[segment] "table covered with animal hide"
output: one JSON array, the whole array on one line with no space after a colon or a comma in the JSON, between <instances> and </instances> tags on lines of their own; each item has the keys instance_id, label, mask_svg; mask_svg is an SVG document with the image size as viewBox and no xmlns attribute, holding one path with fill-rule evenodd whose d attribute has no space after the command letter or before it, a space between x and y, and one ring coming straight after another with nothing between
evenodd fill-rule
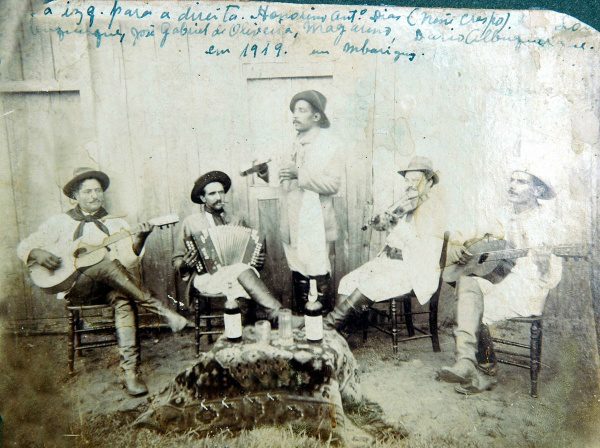
<instances>
[{"instance_id":1,"label":"table covered with animal hide","mask_svg":"<svg viewBox=\"0 0 600 448\"><path fill-rule=\"evenodd\" d=\"M263 425L286 425L325 439L343 440L346 414L353 422L379 439L404 436L405 432L400 425L387 422L379 405L363 398L360 389L357 362L344 339L335 331L325 331L323 341L319 344L307 343L303 331L294 330L294 339L284 346L279 339L277 330L272 332L271 344L257 343L253 327L244 328L242 343L231 343L222 335L209 351L202 353L196 363L178 375L157 395L151 398L148 410L135 421L135 426L148 426L156 429L183 432L191 430L202 436L225 431L233 433Z\"/></svg>"}]
</instances>

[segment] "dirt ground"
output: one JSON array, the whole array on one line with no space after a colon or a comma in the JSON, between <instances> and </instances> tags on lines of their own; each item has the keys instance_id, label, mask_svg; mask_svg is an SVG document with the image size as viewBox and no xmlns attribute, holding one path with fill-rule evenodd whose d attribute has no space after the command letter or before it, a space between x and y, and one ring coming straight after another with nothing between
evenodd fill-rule
<instances>
[{"instance_id":1,"label":"dirt ground","mask_svg":"<svg viewBox=\"0 0 600 448\"><path fill-rule=\"evenodd\" d=\"M388 446L513 447L600 447L600 397L594 393L594 386L581 364L581 355L558 337L545 336L543 366L540 376L539 399L529 397L529 371L502 365L498 376L499 384L493 391L469 397L456 394L452 385L435 381L436 370L453 362L453 341L449 329L444 329L441 339L442 353L433 353L429 338L402 344L399 355L392 356L391 340L372 331L366 344L357 333L349 338L350 345L360 365L363 393L370 399L380 403L389 418L400 421L410 432L408 439ZM67 374L66 336L4 337L2 346L4 363L0 375L0 413L3 418L4 446L267 446L321 446L317 442L284 434L267 443L261 430L250 431L242 445L228 439L199 442L173 434L154 436L150 431L129 429L128 424L148 405L148 397L133 399L126 395L118 381L118 355L115 347L96 350L76 361L76 375L70 379ZM157 392L178 373L195 362L194 332L188 331L180 335L154 330L142 334L142 374L152 394ZM372 441L365 432L352 426L347 429L347 445L353 447L372 446ZM514 328L496 330L502 335L516 336ZM519 335L527 338L526 330Z\"/></svg>"}]
</instances>

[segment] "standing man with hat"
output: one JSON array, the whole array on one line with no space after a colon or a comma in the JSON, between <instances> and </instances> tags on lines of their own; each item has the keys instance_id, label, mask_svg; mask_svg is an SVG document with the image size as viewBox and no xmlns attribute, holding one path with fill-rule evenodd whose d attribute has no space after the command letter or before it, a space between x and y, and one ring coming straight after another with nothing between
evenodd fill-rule
<instances>
[{"instance_id":1,"label":"standing man with hat","mask_svg":"<svg viewBox=\"0 0 600 448\"><path fill-rule=\"evenodd\" d=\"M280 227L284 249L288 265L292 272L294 299L293 307L297 311L302 310L308 298L310 278L316 279L318 289L325 301L323 304L325 311L333 309L334 303L331 281L331 268L330 257L337 234L337 225L333 201L333 197L339 190L344 169L344 159L340 142L326 129L331 126L325 111L327 100L323 94L312 89L295 94L290 103L290 109L293 115L293 124L297 133L291 153L279 175L283 197L281 204ZM264 179L268 179L268 166L258 175Z\"/></svg>"},{"instance_id":2,"label":"standing man with hat","mask_svg":"<svg viewBox=\"0 0 600 448\"><path fill-rule=\"evenodd\" d=\"M148 392L146 386L138 374L140 356L137 344L137 305L164 317L174 332L181 331L188 323L186 319L169 309L160 301L141 289L135 275L139 268L139 260L146 239L153 229L152 225L143 223L139 232L112 245L107 257L97 264L78 270L77 277L64 296L70 303L85 305L103 302L108 299L114 308L116 332L120 355L124 386L130 395L142 395ZM77 202L76 207L66 212L52 217L43 223L36 232L19 243L17 250L18 257L29 265L36 263L52 271L58 269L65 260L60 259L60 254L52 253L45 249L60 243L68 247L77 239L92 246L102 244L106 237L122 230L129 230L129 225L125 220L109 215L104 208L104 193L110 182L109 177L103 172L89 168L79 168L74 171L74 177L62 188L65 195Z\"/></svg>"},{"instance_id":3,"label":"standing man with hat","mask_svg":"<svg viewBox=\"0 0 600 448\"><path fill-rule=\"evenodd\" d=\"M443 368L437 373L440 380L453 383L461 383L455 390L460 393L471 394L491 389L495 386L496 380L490 377L496 374L496 366L491 339L487 325L515 317L524 317L541 315L549 291L558 285L562 276L562 264L560 259L551 253L551 248L546 245L558 242L560 231L551 225L553 218L539 201L553 199L556 195L550 183L538 172L527 169L513 171L507 198L511 205L508 215L499 221L503 224L504 238L516 249L533 248L526 257L517 259L509 274L495 285L486 279L472 276L461 276L457 283L457 299L456 324L454 332L456 347L456 363L452 366Z\"/></svg>"},{"instance_id":4,"label":"standing man with hat","mask_svg":"<svg viewBox=\"0 0 600 448\"><path fill-rule=\"evenodd\" d=\"M377 230L390 230L386 240L386 245L377 257L343 277L338 288L339 304L325 319L325 326L340 329L354 310L358 311L363 306L409 293L413 290L420 304L426 304L438 287L439 275L439 261L445 232L449 225L441 216L441 211L448 206L440 203L436 198L432 198L433 188L439 181L438 174L434 171L432 161L425 157L415 156L407 167L397 172L405 178L406 186L403 196L387 211L371 219ZM455 244L448 244L448 259L456 262L465 258L465 246Z\"/></svg>"},{"instance_id":5,"label":"standing man with hat","mask_svg":"<svg viewBox=\"0 0 600 448\"><path fill-rule=\"evenodd\" d=\"M274 298L259 277L258 272L247 264L241 263L222 267L214 274L195 275L194 267L198 260L198 251L186 248L185 239L191 237L199 238L202 230L223 225L231 225L248 227L244 218L240 216L229 214L224 208L224 198L231 187L231 179L226 173L219 171L210 171L197 179L191 193L191 201L201 206L199 211L186 217L179 228L175 243L175 249L172 261L174 269L179 272L183 279L200 292L212 294L222 294L229 297L238 298L252 299L266 309L270 319L276 319L278 310L282 307L281 303ZM264 264L265 255L264 250L259 256L258 269Z\"/></svg>"}]
</instances>

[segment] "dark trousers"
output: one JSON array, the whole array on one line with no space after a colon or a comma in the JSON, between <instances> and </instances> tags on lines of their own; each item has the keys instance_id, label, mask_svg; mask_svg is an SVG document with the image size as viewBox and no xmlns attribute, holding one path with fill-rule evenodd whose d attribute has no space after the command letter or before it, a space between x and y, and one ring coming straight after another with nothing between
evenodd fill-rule
<instances>
[{"instance_id":1,"label":"dark trousers","mask_svg":"<svg viewBox=\"0 0 600 448\"><path fill-rule=\"evenodd\" d=\"M292 271L293 295L293 299L292 310L298 314L302 314L308 298L310 287L310 282L311 278L305 276L298 272ZM325 315L332 311L335 306L335 299L333 291L331 275L329 274L313 277L312 279L316 280L317 288L323 308L323 314Z\"/></svg>"}]
</instances>

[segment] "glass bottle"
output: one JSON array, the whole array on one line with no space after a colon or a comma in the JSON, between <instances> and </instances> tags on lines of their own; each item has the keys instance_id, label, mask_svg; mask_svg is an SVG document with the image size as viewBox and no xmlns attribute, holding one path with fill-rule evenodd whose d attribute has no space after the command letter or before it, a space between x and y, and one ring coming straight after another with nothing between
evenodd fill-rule
<instances>
[{"instance_id":1,"label":"glass bottle","mask_svg":"<svg viewBox=\"0 0 600 448\"><path fill-rule=\"evenodd\" d=\"M305 332L308 342L313 343L320 343L323 338L323 320L322 311L323 307L319 298L319 294L317 288L317 284L315 279L310 279L310 286L308 300L305 306Z\"/></svg>"},{"instance_id":2,"label":"glass bottle","mask_svg":"<svg viewBox=\"0 0 600 448\"><path fill-rule=\"evenodd\" d=\"M225 334L229 342L241 342L242 338L242 317L240 308L236 299L232 299L228 298L225 303L224 310L224 316Z\"/></svg>"}]
</instances>

